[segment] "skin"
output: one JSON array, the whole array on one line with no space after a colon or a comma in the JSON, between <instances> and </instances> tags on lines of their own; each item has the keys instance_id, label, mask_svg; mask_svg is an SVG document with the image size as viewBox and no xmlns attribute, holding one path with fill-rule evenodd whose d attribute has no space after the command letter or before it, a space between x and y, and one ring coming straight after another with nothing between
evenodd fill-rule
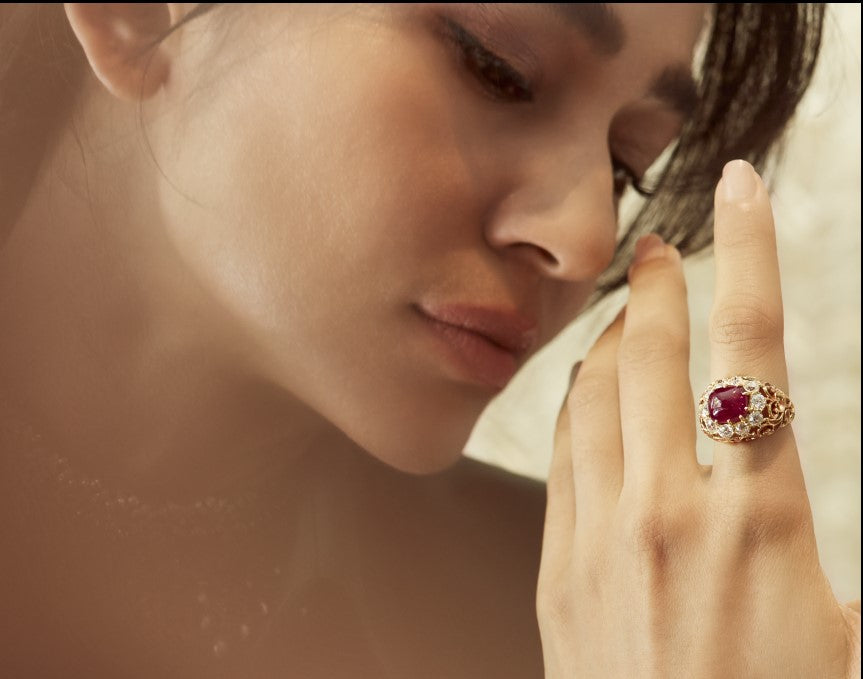
<instances>
[{"instance_id":1,"label":"skin","mask_svg":"<svg viewBox=\"0 0 863 679\"><path fill-rule=\"evenodd\" d=\"M167 468L175 475L179 456L189 461L177 486L217 486L224 477L269 475L273 457L279 465L344 444L342 433L374 459L413 475L448 469L494 391L463 383L429 351L410 305L437 298L529 311L540 323L539 348L577 314L612 255L616 225L608 136L645 130L642 155L629 152L627 161L643 170L678 132L667 108L644 100L650 81L668 64L685 63L702 23L702 9L631 10L630 23L650 29L613 63L592 53L578 33L547 13L525 8L484 13L452 7L445 11L486 35L515 24L520 44L536 45L548 93L535 118L526 120L524 108L491 100L473 75L464 71L437 28L442 7L378 9L262 9L235 17L237 50L222 50L219 35L177 36L161 48L155 64L166 63L163 85L144 102L148 138L159 167L141 144L137 109L91 80L81 121L87 154L97 155L84 176L72 131L67 132L7 248L5 274L33 295L7 301L3 307L46 308L4 344L9 383L41 426L81 433L81 454L93 468L163 487ZM104 62L92 10L69 10L99 72L122 96L124 83ZM16 361L37 352L47 361L40 373L14 374ZM84 401L74 412L63 401L73 383ZM60 213L67 227L59 234L44 227ZM672 22L677 40L662 40L662 22ZM86 185L100 187L89 206ZM85 334L74 320L93 318ZM639 119L622 129L623 113ZM124 377L105 385L104 372ZM196 417L182 406L197 402Z\"/></svg>"},{"instance_id":2,"label":"skin","mask_svg":"<svg viewBox=\"0 0 863 679\"><path fill-rule=\"evenodd\" d=\"M492 564L466 562L500 515L465 529L468 504L451 501L464 467L462 446L494 390L477 386L432 352L411 305L432 299L490 304L533 312L540 328L537 350L577 315L612 256L617 225L611 151L642 172L679 131L681 117L646 93L662 68L688 63L706 11L698 5L617 7L628 40L614 56L598 54L577 29L536 8L418 5L385 7L257 7L233 13L223 25L211 17L193 21L141 58L138 50L186 13L188 5L67 5L67 17L94 73L79 96L76 117L47 157L22 215L0 255L0 372L5 422L4 451L34 450L33 458L4 456L5 544L20 544L32 582L53 582L54 600L29 604L35 593L8 587L22 615L22 639L48 617L77 621L86 648L104 642L144 675L149 648L137 639L156 638L164 665L150 658L152 673L183 667L184 676L210 675L213 656L245 676L288 668L328 676L351 669L353 677L414 672L423 651L398 635L418 624L404 612L420 611L428 631L444 635L452 612L422 598L425 591L446 591L463 602L482 589ZM521 70L539 70L544 94L528 107L500 102L463 66L439 31L441 13L465 25ZM546 627L542 648L548 668L564 675L583 660ZM44 518L35 541L13 509L33 504ZM78 645L47 633L56 658L86 656ZM254 653L233 650L246 625L256 628ZM531 587L529 566L505 572L514 586ZM291 600L264 624L260 603ZM351 661L340 667L325 664L333 648L344 648ZM230 506L240 528L227 519L204 498ZM418 539L395 527L394 515L417 529ZM415 559L415 569L402 569L406 553L435 554ZM43 451L63 457L45 470ZM450 545L457 546L452 562L439 562ZM481 675L463 658L464 677ZM94 622L80 623L81 610L94 611ZM299 637L307 651L282 646ZM49 564L64 563L62 578Z\"/></svg>"},{"instance_id":3,"label":"skin","mask_svg":"<svg viewBox=\"0 0 863 679\"><path fill-rule=\"evenodd\" d=\"M712 467L698 464L695 452L696 427L692 417L692 390L688 380L689 328L685 286L679 253L653 235L641 239L629 274L630 294L626 309L594 345L579 370L559 417L548 487L548 503L537 599L547 679L575 676L720 677L860 677L860 604L840 605L819 563L811 510L792 430L787 425L768 437L734 444L717 443ZM736 160L726 165L715 199L716 295L711 315L711 370L716 376L755 375L787 392L787 372L782 340L782 306L774 226L766 187L748 163ZM643 404L661 393L663 407L646 413Z\"/></svg>"}]
</instances>

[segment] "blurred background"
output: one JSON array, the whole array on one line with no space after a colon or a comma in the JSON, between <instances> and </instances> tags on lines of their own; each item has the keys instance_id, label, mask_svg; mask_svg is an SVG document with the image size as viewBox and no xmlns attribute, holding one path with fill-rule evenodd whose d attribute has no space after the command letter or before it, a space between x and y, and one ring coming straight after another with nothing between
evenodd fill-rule
<instances>
[{"instance_id":1,"label":"blurred background","mask_svg":"<svg viewBox=\"0 0 863 679\"><path fill-rule=\"evenodd\" d=\"M777 175L773 197L785 310L786 350L789 366L790 393L796 408L795 431L814 516L821 561L840 602L858 598L861 594L860 465L860 242L861 220L860 155L861 5L829 5L824 44L814 80L791 129L785 159ZM565 392L571 365L583 357L626 300L625 289L578 319L536 357L488 407L465 448L467 455L526 476L545 480L550 462L554 423ZM709 374L707 323L713 296L713 267L710 253L685 263L692 328L692 360L690 374L695 399L715 376ZM713 442L699 433L698 458L703 463L711 463Z\"/></svg>"}]
</instances>

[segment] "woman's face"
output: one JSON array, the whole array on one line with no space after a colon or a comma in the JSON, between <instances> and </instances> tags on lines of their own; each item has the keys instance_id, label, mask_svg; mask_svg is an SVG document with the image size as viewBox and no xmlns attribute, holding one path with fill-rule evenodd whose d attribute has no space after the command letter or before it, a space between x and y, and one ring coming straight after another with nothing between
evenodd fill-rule
<instances>
[{"instance_id":1,"label":"woman's face","mask_svg":"<svg viewBox=\"0 0 863 679\"><path fill-rule=\"evenodd\" d=\"M706 11L702 5L561 5L413 5L264 7L226 11L221 35L195 29L211 21L221 28L218 16L193 21L182 36L184 66L173 69L165 94L171 114L155 120L150 137L161 167L179 191L166 187L159 197L171 244L228 318L257 347L248 361L254 370L287 389L379 459L409 473L428 473L454 463L479 414L516 368L575 317L613 256L617 228L616 203L627 170L640 175L678 133L690 95L686 75ZM464 331L440 332L426 314L469 325L507 345L523 345L518 356Z\"/></svg>"}]
</instances>

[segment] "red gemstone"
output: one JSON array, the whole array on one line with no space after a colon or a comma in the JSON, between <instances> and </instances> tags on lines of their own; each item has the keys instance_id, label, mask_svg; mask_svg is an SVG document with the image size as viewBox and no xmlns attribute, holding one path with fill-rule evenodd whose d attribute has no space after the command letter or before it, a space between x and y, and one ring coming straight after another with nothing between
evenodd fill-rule
<instances>
[{"instance_id":1,"label":"red gemstone","mask_svg":"<svg viewBox=\"0 0 863 679\"><path fill-rule=\"evenodd\" d=\"M725 423L739 420L741 417L746 415L746 410L748 403L748 396L741 387L723 387L713 391L708 398L708 406L711 418L715 421L721 423Z\"/></svg>"}]
</instances>

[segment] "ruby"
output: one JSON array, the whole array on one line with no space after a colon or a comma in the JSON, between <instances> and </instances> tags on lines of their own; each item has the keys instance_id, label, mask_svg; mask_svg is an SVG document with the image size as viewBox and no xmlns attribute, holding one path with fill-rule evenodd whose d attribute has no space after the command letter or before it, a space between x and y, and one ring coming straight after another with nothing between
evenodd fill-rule
<instances>
[{"instance_id":1,"label":"ruby","mask_svg":"<svg viewBox=\"0 0 863 679\"><path fill-rule=\"evenodd\" d=\"M708 406L711 418L715 421L721 423L726 423L737 420L746 415L748 402L748 397L743 388L739 387L723 387L713 391L709 396L708 401Z\"/></svg>"}]
</instances>

